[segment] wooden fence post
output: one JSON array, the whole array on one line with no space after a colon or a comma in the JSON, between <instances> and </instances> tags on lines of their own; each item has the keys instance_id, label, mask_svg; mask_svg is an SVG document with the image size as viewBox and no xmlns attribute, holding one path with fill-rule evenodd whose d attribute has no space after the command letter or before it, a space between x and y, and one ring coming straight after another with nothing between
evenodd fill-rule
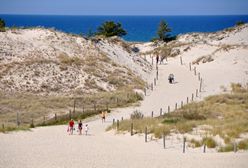
<instances>
[{"instance_id":1,"label":"wooden fence post","mask_svg":"<svg viewBox=\"0 0 248 168\"><path fill-rule=\"evenodd\" d=\"M43 117L43 122L44 126L46 122L46 119L44 115Z\"/></svg>"},{"instance_id":2,"label":"wooden fence post","mask_svg":"<svg viewBox=\"0 0 248 168\"><path fill-rule=\"evenodd\" d=\"M2 124L2 128L4 131L5 128L4 124Z\"/></svg>"},{"instance_id":3,"label":"wooden fence post","mask_svg":"<svg viewBox=\"0 0 248 168\"><path fill-rule=\"evenodd\" d=\"M156 86L156 78L154 78L154 86Z\"/></svg>"},{"instance_id":4,"label":"wooden fence post","mask_svg":"<svg viewBox=\"0 0 248 168\"><path fill-rule=\"evenodd\" d=\"M153 64L153 55L152 57L152 66Z\"/></svg>"},{"instance_id":5,"label":"wooden fence post","mask_svg":"<svg viewBox=\"0 0 248 168\"><path fill-rule=\"evenodd\" d=\"M31 126L30 124L31 128L34 128L34 122L32 117L31 122Z\"/></svg>"},{"instance_id":6,"label":"wooden fence post","mask_svg":"<svg viewBox=\"0 0 248 168\"><path fill-rule=\"evenodd\" d=\"M183 106L183 101L181 101L181 109Z\"/></svg>"},{"instance_id":7,"label":"wooden fence post","mask_svg":"<svg viewBox=\"0 0 248 168\"><path fill-rule=\"evenodd\" d=\"M124 120L122 116L121 120L123 121Z\"/></svg>"},{"instance_id":8,"label":"wooden fence post","mask_svg":"<svg viewBox=\"0 0 248 168\"><path fill-rule=\"evenodd\" d=\"M194 74L196 77L196 67L194 67Z\"/></svg>"},{"instance_id":9,"label":"wooden fence post","mask_svg":"<svg viewBox=\"0 0 248 168\"><path fill-rule=\"evenodd\" d=\"M57 120L57 114L55 112L55 116L54 117L56 122Z\"/></svg>"},{"instance_id":10,"label":"wooden fence post","mask_svg":"<svg viewBox=\"0 0 248 168\"><path fill-rule=\"evenodd\" d=\"M177 110L177 102L175 105L175 110Z\"/></svg>"},{"instance_id":11,"label":"wooden fence post","mask_svg":"<svg viewBox=\"0 0 248 168\"><path fill-rule=\"evenodd\" d=\"M183 140L183 153L185 153L186 141L186 137L184 137Z\"/></svg>"},{"instance_id":12,"label":"wooden fence post","mask_svg":"<svg viewBox=\"0 0 248 168\"><path fill-rule=\"evenodd\" d=\"M109 106L107 102L106 104L106 106L107 112L109 110Z\"/></svg>"},{"instance_id":13,"label":"wooden fence post","mask_svg":"<svg viewBox=\"0 0 248 168\"><path fill-rule=\"evenodd\" d=\"M198 79L200 82L201 77L200 79L200 71L198 74Z\"/></svg>"},{"instance_id":14,"label":"wooden fence post","mask_svg":"<svg viewBox=\"0 0 248 168\"><path fill-rule=\"evenodd\" d=\"M94 102L94 112L96 112L96 102Z\"/></svg>"},{"instance_id":15,"label":"wooden fence post","mask_svg":"<svg viewBox=\"0 0 248 168\"><path fill-rule=\"evenodd\" d=\"M152 111L151 116L153 119L153 114L154 112Z\"/></svg>"},{"instance_id":16,"label":"wooden fence post","mask_svg":"<svg viewBox=\"0 0 248 168\"><path fill-rule=\"evenodd\" d=\"M203 153L206 153L206 144L204 143L203 149Z\"/></svg>"},{"instance_id":17,"label":"wooden fence post","mask_svg":"<svg viewBox=\"0 0 248 168\"><path fill-rule=\"evenodd\" d=\"M156 72L156 77L158 81L158 69Z\"/></svg>"},{"instance_id":18,"label":"wooden fence post","mask_svg":"<svg viewBox=\"0 0 248 168\"><path fill-rule=\"evenodd\" d=\"M160 116L162 116L162 108L160 108Z\"/></svg>"},{"instance_id":19,"label":"wooden fence post","mask_svg":"<svg viewBox=\"0 0 248 168\"><path fill-rule=\"evenodd\" d=\"M194 101L194 94L192 92L192 101Z\"/></svg>"},{"instance_id":20,"label":"wooden fence post","mask_svg":"<svg viewBox=\"0 0 248 168\"><path fill-rule=\"evenodd\" d=\"M132 137L133 135L133 123L131 123L131 130L130 131Z\"/></svg>"},{"instance_id":21,"label":"wooden fence post","mask_svg":"<svg viewBox=\"0 0 248 168\"><path fill-rule=\"evenodd\" d=\"M151 85L151 89L153 92L153 82Z\"/></svg>"},{"instance_id":22,"label":"wooden fence post","mask_svg":"<svg viewBox=\"0 0 248 168\"><path fill-rule=\"evenodd\" d=\"M146 87L144 90L144 94L146 97Z\"/></svg>"},{"instance_id":23,"label":"wooden fence post","mask_svg":"<svg viewBox=\"0 0 248 168\"><path fill-rule=\"evenodd\" d=\"M71 110L69 110L69 117L70 121L72 118L71 114Z\"/></svg>"},{"instance_id":24,"label":"wooden fence post","mask_svg":"<svg viewBox=\"0 0 248 168\"><path fill-rule=\"evenodd\" d=\"M119 129L119 120L117 120L117 132Z\"/></svg>"},{"instance_id":25,"label":"wooden fence post","mask_svg":"<svg viewBox=\"0 0 248 168\"><path fill-rule=\"evenodd\" d=\"M233 144L233 149L236 154L237 151L237 145L235 141Z\"/></svg>"},{"instance_id":26,"label":"wooden fence post","mask_svg":"<svg viewBox=\"0 0 248 168\"><path fill-rule=\"evenodd\" d=\"M189 102L189 97L187 97L187 105Z\"/></svg>"},{"instance_id":27,"label":"wooden fence post","mask_svg":"<svg viewBox=\"0 0 248 168\"><path fill-rule=\"evenodd\" d=\"M75 114L76 103L76 99L74 97L74 101L73 112Z\"/></svg>"},{"instance_id":28,"label":"wooden fence post","mask_svg":"<svg viewBox=\"0 0 248 168\"><path fill-rule=\"evenodd\" d=\"M145 127L145 142L147 142L147 127Z\"/></svg>"},{"instance_id":29,"label":"wooden fence post","mask_svg":"<svg viewBox=\"0 0 248 168\"><path fill-rule=\"evenodd\" d=\"M191 63L189 63L189 67L190 71L192 70Z\"/></svg>"},{"instance_id":30,"label":"wooden fence post","mask_svg":"<svg viewBox=\"0 0 248 168\"><path fill-rule=\"evenodd\" d=\"M16 115L17 113L16 118L16 122L18 128L20 124L19 117L19 113L17 111Z\"/></svg>"},{"instance_id":31,"label":"wooden fence post","mask_svg":"<svg viewBox=\"0 0 248 168\"><path fill-rule=\"evenodd\" d=\"M165 131L163 134L163 148L165 149L166 148L165 143Z\"/></svg>"},{"instance_id":32,"label":"wooden fence post","mask_svg":"<svg viewBox=\"0 0 248 168\"><path fill-rule=\"evenodd\" d=\"M168 113L170 113L170 106L168 106Z\"/></svg>"},{"instance_id":33,"label":"wooden fence post","mask_svg":"<svg viewBox=\"0 0 248 168\"><path fill-rule=\"evenodd\" d=\"M198 97L198 89L196 89L196 97Z\"/></svg>"},{"instance_id":34,"label":"wooden fence post","mask_svg":"<svg viewBox=\"0 0 248 168\"><path fill-rule=\"evenodd\" d=\"M182 66L183 64L182 57L180 55L180 62Z\"/></svg>"},{"instance_id":35,"label":"wooden fence post","mask_svg":"<svg viewBox=\"0 0 248 168\"><path fill-rule=\"evenodd\" d=\"M113 119L113 126L115 123L115 119Z\"/></svg>"},{"instance_id":36,"label":"wooden fence post","mask_svg":"<svg viewBox=\"0 0 248 168\"><path fill-rule=\"evenodd\" d=\"M200 86L199 91L202 92L202 77L200 81Z\"/></svg>"}]
</instances>

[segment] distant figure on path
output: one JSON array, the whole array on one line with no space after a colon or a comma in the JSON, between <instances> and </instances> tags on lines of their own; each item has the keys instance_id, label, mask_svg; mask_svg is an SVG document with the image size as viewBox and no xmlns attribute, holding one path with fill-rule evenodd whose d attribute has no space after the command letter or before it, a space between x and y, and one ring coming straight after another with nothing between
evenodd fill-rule
<instances>
[{"instance_id":1,"label":"distant figure on path","mask_svg":"<svg viewBox=\"0 0 248 168\"><path fill-rule=\"evenodd\" d=\"M83 125L81 119L78 123L79 136L80 135L82 135L82 131Z\"/></svg>"},{"instance_id":2,"label":"distant figure on path","mask_svg":"<svg viewBox=\"0 0 248 168\"><path fill-rule=\"evenodd\" d=\"M174 75L172 74L170 74L168 78L170 84L174 83Z\"/></svg>"},{"instance_id":3,"label":"distant figure on path","mask_svg":"<svg viewBox=\"0 0 248 168\"><path fill-rule=\"evenodd\" d=\"M102 119L102 122L105 122L106 116L106 111L102 111L101 115Z\"/></svg>"},{"instance_id":4,"label":"distant figure on path","mask_svg":"<svg viewBox=\"0 0 248 168\"><path fill-rule=\"evenodd\" d=\"M85 134L88 135L88 132L89 128L87 123L85 126Z\"/></svg>"},{"instance_id":5,"label":"distant figure on path","mask_svg":"<svg viewBox=\"0 0 248 168\"><path fill-rule=\"evenodd\" d=\"M158 65L159 60L159 56L157 54L156 56L156 65Z\"/></svg>"},{"instance_id":6,"label":"distant figure on path","mask_svg":"<svg viewBox=\"0 0 248 168\"><path fill-rule=\"evenodd\" d=\"M73 119L71 119L69 123L69 135L73 135L74 123Z\"/></svg>"}]
</instances>

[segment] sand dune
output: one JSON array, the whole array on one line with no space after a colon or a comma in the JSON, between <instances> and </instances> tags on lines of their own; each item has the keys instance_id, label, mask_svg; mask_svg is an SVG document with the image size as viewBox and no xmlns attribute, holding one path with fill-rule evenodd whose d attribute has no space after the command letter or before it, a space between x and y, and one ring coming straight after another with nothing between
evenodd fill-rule
<instances>
[{"instance_id":1,"label":"sand dune","mask_svg":"<svg viewBox=\"0 0 248 168\"><path fill-rule=\"evenodd\" d=\"M108 115L106 123L102 123L98 116L86 120L83 124L89 124L89 136L80 136L76 135L70 136L66 133L67 126L63 125L62 126L44 127L36 128L31 131L4 134L0 134L0 167L26 168L41 167L57 168L64 167L78 167L125 168L129 167L136 168L162 168L166 167L170 168L189 168L193 167L202 168L234 168L243 168L247 167L248 152L228 153L218 153L214 150L207 149L207 153L203 153L201 148L186 148L186 153L182 153L182 135L177 137L171 138L166 140L166 149L163 149L162 140L150 140L151 136L149 134L149 142L145 144L143 135L136 135L131 137L130 134L115 135L115 131L105 132L105 129L111 124L113 119L129 118L131 113L135 110L140 110L148 117L153 110L155 115L159 115L161 107L165 113L170 105L172 110L177 102L180 108L181 101L186 101L187 97L191 98L192 93L199 88L199 82L198 77L194 75L194 72L189 70L188 64L200 57L212 53L220 47L207 44L194 44L189 51L182 52L179 56L170 59L165 64L159 65L159 80L153 91L148 90L147 95L141 103L139 107L131 107L120 109L114 109L113 113ZM197 72L200 72L204 82L203 91L195 100L200 100L206 96L222 92L219 86L223 85L228 86L232 82L239 82L243 83L247 82L247 48L241 48L239 47L231 50L216 52L213 56L214 61L196 64ZM167 78L170 73L175 74L176 84L168 84ZM148 79L148 83L151 83L155 77L155 71L152 76ZM180 55L183 59L183 65L180 65Z\"/></svg>"}]
</instances>

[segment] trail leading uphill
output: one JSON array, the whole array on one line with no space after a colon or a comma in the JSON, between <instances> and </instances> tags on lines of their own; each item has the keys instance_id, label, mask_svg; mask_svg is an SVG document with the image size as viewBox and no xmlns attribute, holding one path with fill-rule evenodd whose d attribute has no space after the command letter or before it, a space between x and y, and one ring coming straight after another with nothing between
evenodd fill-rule
<instances>
[{"instance_id":1,"label":"trail leading uphill","mask_svg":"<svg viewBox=\"0 0 248 168\"><path fill-rule=\"evenodd\" d=\"M159 79L154 91L148 91L148 94L141 103L140 107L131 107L123 109L117 109L107 117L107 123L102 123L100 118L96 117L87 122L89 125L90 131L90 136L80 136L76 135L70 136L66 133L67 126L59 126L36 128L29 132L21 132L4 135L0 133L0 167L31 168L35 167L38 168L48 167L52 168L65 167L79 167L124 168L128 167L137 168L155 167L157 168L170 167L177 168L202 167L206 168L219 167L227 168L236 167L245 167L248 153L209 153L203 154L202 152L188 149L186 154L182 154L181 146L175 147L169 147L170 142L166 141L168 147L164 150L160 141L151 141L145 144L142 136L130 136L129 134L121 135L116 135L111 131L105 133L105 128L111 124L113 119L129 118L130 114L136 109L141 110L146 115L150 115L152 110L158 116L160 108L166 109L168 105L172 106L177 102L184 100L193 93L199 87L199 82L195 76L185 66L181 66L178 59L170 59L167 65L159 65ZM176 84L168 84L167 76L171 73L175 74Z\"/></svg>"}]
</instances>

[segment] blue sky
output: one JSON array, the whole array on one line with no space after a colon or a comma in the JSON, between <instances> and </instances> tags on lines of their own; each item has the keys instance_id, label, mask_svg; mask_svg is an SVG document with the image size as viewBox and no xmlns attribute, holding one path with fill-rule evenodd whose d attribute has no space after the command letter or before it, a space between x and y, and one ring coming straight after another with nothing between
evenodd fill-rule
<instances>
[{"instance_id":1,"label":"blue sky","mask_svg":"<svg viewBox=\"0 0 248 168\"><path fill-rule=\"evenodd\" d=\"M248 0L0 0L0 14L45 14L68 15L231 15L248 14Z\"/></svg>"}]
</instances>

